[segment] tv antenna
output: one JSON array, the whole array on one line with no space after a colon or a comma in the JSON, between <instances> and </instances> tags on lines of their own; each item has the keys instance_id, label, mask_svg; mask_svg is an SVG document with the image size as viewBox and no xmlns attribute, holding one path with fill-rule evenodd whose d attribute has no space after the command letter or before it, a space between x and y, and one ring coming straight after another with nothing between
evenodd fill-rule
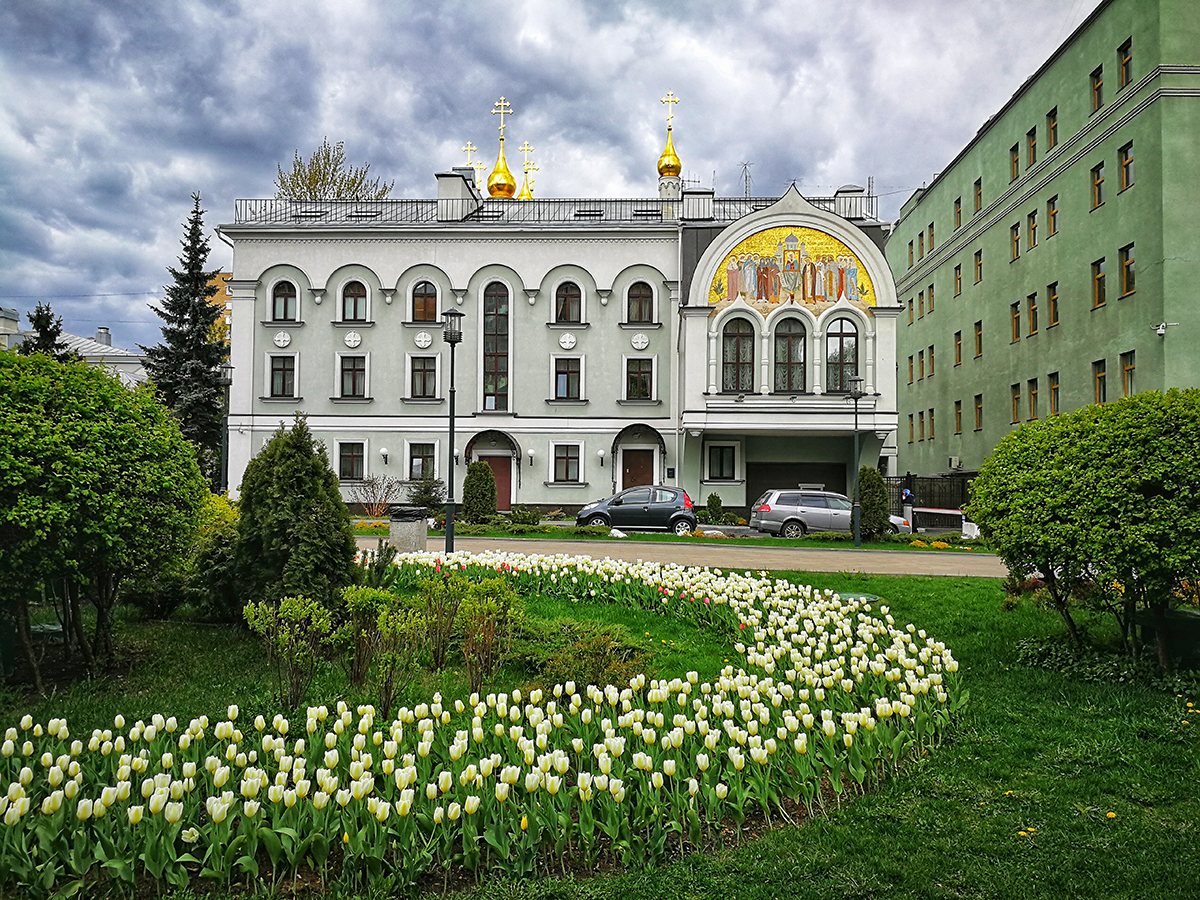
<instances>
[{"instance_id":1,"label":"tv antenna","mask_svg":"<svg viewBox=\"0 0 1200 900\"><path fill-rule=\"evenodd\" d=\"M744 195L748 200L752 195L752 179L750 171L753 162L747 161L739 164L741 167L741 176L744 186Z\"/></svg>"}]
</instances>

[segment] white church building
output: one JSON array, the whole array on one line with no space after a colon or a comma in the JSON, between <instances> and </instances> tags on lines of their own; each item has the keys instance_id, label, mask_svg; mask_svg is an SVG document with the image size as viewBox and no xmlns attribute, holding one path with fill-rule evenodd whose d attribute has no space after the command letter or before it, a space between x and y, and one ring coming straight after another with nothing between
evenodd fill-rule
<instances>
[{"instance_id":1,"label":"white church building","mask_svg":"<svg viewBox=\"0 0 1200 900\"><path fill-rule=\"evenodd\" d=\"M698 504L715 491L727 507L745 508L767 489L806 485L844 492L850 483L856 416L848 391L862 377L857 419L861 462L884 463L895 454L897 300L892 276L880 248L886 235L871 194L852 186L830 197L802 197L793 186L780 199L717 198L711 190L684 187L669 127L659 166L659 196L634 199L544 199L531 196L528 166L520 193L505 161L502 129L497 164L483 186L471 167L437 174L437 198L354 201L241 200L220 235L234 250L230 294L232 383L229 420L230 484L235 493L247 464L281 424L303 411L346 488L371 473L408 480L426 471L453 480L458 498L467 464L481 459L493 466L501 510L520 503L569 510L629 486L654 483L682 486ZM442 340L442 310L461 311L463 339L455 350L455 444L448 447L449 348Z\"/></svg>"}]
</instances>

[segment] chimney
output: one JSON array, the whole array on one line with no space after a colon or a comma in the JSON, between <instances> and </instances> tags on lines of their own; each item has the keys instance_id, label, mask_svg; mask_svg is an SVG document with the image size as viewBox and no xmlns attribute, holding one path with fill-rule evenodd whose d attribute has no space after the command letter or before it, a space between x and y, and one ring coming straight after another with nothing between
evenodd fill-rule
<instances>
[{"instance_id":1,"label":"chimney","mask_svg":"<svg viewBox=\"0 0 1200 900\"><path fill-rule=\"evenodd\" d=\"M107 346L112 346L110 331L108 327L100 326L97 330L95 341L100 344Z\"/></svg>"}]
</instances>

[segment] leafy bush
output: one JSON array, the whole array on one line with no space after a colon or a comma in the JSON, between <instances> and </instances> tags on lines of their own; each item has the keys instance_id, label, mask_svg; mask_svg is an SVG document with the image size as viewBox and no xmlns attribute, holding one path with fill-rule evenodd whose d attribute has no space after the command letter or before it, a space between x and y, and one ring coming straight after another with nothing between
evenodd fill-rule
<instances>
[{"instance_id":1,"label":"leafy bush","mask_svg":"<svg viewBox=\"0 0 1200 900\"><path fill-rule=\"evenodd\" d=\"M242 611L250 628L265 641L270 660L276 664L280 700L291 710L298 708L306 695L320 658L320 650L332 631L332 618L330 612L317 601L297 596L282 597L277 603L267 601L248 604Z\"/></svg>"},{"instance_id":2,"label":"leafy bush","mask_svg":"<svg viewBox=\"0 0 1200 900\"><path fill-rule=\"evenodd\" d=\"M423 580L421 585L433 671L440 671L444 668L451 644L460 606L470 590L471 583L462 577L450 575Z\"/></svg>"},{"instance_id":3,"label":"leafy bush","mask_svg":"<svg viewBox=\"0 0 1200 900\"><path fill-rule=\"evenodd\" d=\"M536 508L524 505L518 505L511 510L511 522L515 525L538 525L541 520L541 512Z\"/></svg>"},{"instance_id":4,"label":"leafy bush","mask_svg":"<svg viewBox=\"0 0 1200 900\"><path fill-rule=\"evenodd\" d=\"M361 686L366 683L379 642L379 616L392 604L394 597L389 591L357 585L343 588L341 622L331 636L330 643L340 651L349 682L352 686Z\"/></svg>"},{"instance_id":5,"label":"leafy bush","mask_svg":"<svg viewBox=\"0 0 1200 900\"><path fill-rule=\"evenodd\" d=\"M499 670L509 650L514 621L519 615L518 596L505 578L490 578L471 584L460 610L463 630L462 650L467 671L469 690L474 693L481 692L485 683Z\"/></svg>"},{"instance_id":6,"label":"leafy bush","mask_svg":"<svg viewBox=\"0 0 1200 900\"><path fill-rule=\"evenodd\" d=\"M441 480L435 478L431 473L412 480L409 486L408 502L412 505L426 508L431 515L445 506L446 498L445 483Z\"/></svg>"},{"instance_id":7,"label":"leafy bush","mask_svg":"<svg viewBox=\"0 0 1200 900\"><path fill-rule=\"evenodd\" d=\"M547 620L530 619L523 622L520 634L513 637L511 661L525 669L533 681L546 686L574 681L581 692L586 683L601 686L609 684L625 686L638 671L646 671L646 658L640 645L628 628L622 625L562 618Z\"/></svg>"},{"instance_id":8,"label":"leafy bush","mask_svg":"<svg viewBox=\"0 0 1200 900\"><path fill-rule=\"evenodd\" d=\"M418 663L428 644L429 631L427 619L420 611L406 607L393 594L390 604L380 612L377 622L378 633L377 674L378 711L384 721L390 717L392 707L416 674Z\"/></svg>"},{"instance_id":9,"label":"leafy bush","mask_svg":"<svg viewBox=\"0 0 1200 900\"><path fill-rule=\"evenodd\" d=\"M1186 670L1163 675L1154 659L1145 656L1138 658L1089 646L1076 647L1061 639L1047 639L1027 638L1018 641L1015 646L1016 660L1023 665L1053 671L1081 681L1112 684L1135 684L1152 686L1167 692L1188 695L1200 694L1200 672Z\"/></svg>"},{"instance_id":10,"label":"leafy bush","mask_svg":"<svg viewBox=\"0 0 1200 900\"><path fill-rule=\"evenodd\" d=\"M485 522L497 513L496 488L493 471L488 463L481 461L470 463L463 486L462 518L468 522L475 523Z\"/></svg>"},{"instance_id":11,"label":"leafy bush","mask_svg":"<svg viewBox=\"0 0 1200 900\"><path fill-rule=\"evenodd\" d=\"M401 484L398 479L386 476L370 474L352 486L350 492L352 502L361 505L366 515L372 518L378 518L387 514L391 505L395 503L400 496Z\"/></svg>"},{"instance_id":12,"label":"leafy bush","mask_svg":"<svg viewBox=\"0 0 1200 900\"><path fill-rule=\"evenodd\" d=\"M694 510L697 524L712 524L711 517L706 509L702 508L698 508Z\"/></svg>"},{"instance_id":13,"label":"leafy bush","mask_svg":"<svg viewBox=\"0 0 1200 900\"><path fill-rule=\"evenodd\" d=\"M244 597L237 575L238 512L226 496L210 494L201 510L199 526L188 570L190 597L205 617L225 622L242 621L241 613Z\"/></svg>"},{"instance_id":14,"label":"leafy bush","mask_svg":"<svg viewBox=\"0 0 1200 900\"><path fill-rule=\"evenodd\" d=\"M862 466L859 471L860 519L860 532L863 540L873 541L890 532L889 509L889 499L886 486L878 469L872 466Z\"/></svg>"}]
</instances>

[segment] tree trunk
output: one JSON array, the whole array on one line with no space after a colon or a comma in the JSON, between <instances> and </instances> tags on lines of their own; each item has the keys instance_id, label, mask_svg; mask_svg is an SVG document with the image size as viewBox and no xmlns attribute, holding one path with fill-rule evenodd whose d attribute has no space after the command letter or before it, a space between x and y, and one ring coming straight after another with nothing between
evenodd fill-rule
<instances>
[{"instance_id":1,"label":"tree trunk","mask_svg":"<svg viewBox=\"0 0 1200 900\"><path fill-rule=\"evenodd\" d=\"M68 582L65 584L71 629L89 672L94 668L95 659L83 628L79 599L80 590L78 585Z\"/></svg>"},{"instance_id":2,"label":"tree trunk","mask_svg":"<svg viewBox=\"0 0 1200 900\"><path fill-rule=\"evenodd\" d=\"M1156 633L1156 640L1157 654L1160 671L1164 674L1170 673L1173 668L1168 641L1168 629L1167 618L1168 604L1161 602L1150 604Z\"/></svg>"},{"instance_id":3,"label":"tree trunk","mask_svg":"<svg viewBox=\"0 0 1200 900\"><path fill-rule=\"evenodd\" d=\"M28 600L23 594L16 598L16 612L19 637L29 665L35 688L40 695L45 693L37 658L33 646L29 620Z\"/></svg>"},{"instance_id":4,"label":"tree trunk","mask_svg":"<svg viewBox=\"0 0 1200 900\"><path fill-rule=\"evenodd\" d=\"M1070 612L1066 598L1062 594L1057 581L1051 576L1046 579L1046 586L1056 609L1060 612L1067 629L1070 641L1074 647L1080 647L1082 643L1076 626Z\"/></svg>"},{"instance_id":5,"label":"tree trunk","mask_svg":"<svg viewBox=\"0 0 1200 900\"><path fill-rule=\"evenodd\" d=\"M93 600L97 613L92 649L96 659L103 659L111 656L113 648L111 635L112 627L111 613L114 603L118 579L108 571L101 571L93 580Z\"/></svg>"}]
</instances>

